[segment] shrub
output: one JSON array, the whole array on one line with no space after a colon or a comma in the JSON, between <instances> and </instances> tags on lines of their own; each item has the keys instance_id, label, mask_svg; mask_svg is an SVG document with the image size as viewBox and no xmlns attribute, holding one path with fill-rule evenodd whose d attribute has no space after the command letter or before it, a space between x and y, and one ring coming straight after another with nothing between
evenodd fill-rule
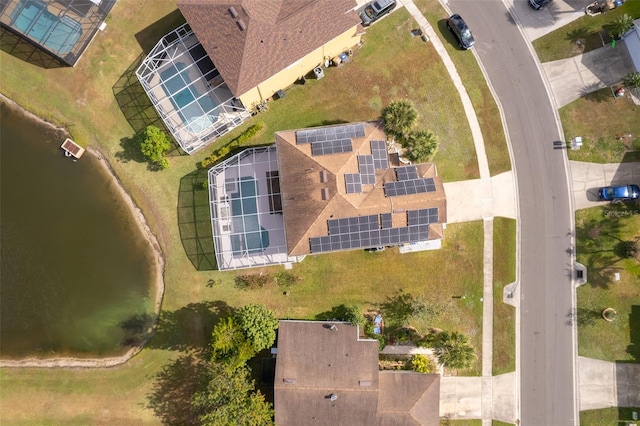
<instances>
[{"instance_id":1,"label":"shrub","mask_svg":"<svg viewBox=\"0 0 640 426\"><path fill-rule=\"evenodd\" d=\"M290 287L294 282L299 279L292 273L288 271L280 271L274 274L274 279L275 283L279 286L286 287Z\"/></svg>"},{"instance_id":2,"label":"shrub","mask_svg":"<svg viewBox=\"0 0 640 426\"><path fill-rule=\"evenodd\" d=\"M169 163L166 154L171 148L171 141L164 131L153 125L148 125L142 133L140 146L141 152L145 157L162 169L165 169L169 167Z\"/></svg>"},{"instance_id":3,"label":"shrub","mask_svg":"<svg viewBox=\"0 0 640 426\"><path fill-rule=\"evenodd\" d=\"M235 280L235 287L242 289L255 289L264 287L272 282L272 278L270 274L249 274L247 275L240 275L236 276Z\"/></svg>"},{"instance_id":4,"label":"shrub","mask_svg":"<svg viewBox=\"0 0 640 426\"><path fill-rule=\"evenodd\" d=\"M260 122L250 126L243 132L224 146L218 148L208 157L202 160L199 164L199 168L207 168L226 156L231 152L231 145L235 144L236 146L240 146L260 132L264 126L264 123Z\"/></svg>"},{"instance_id":5,"label":"shrub","mask_svg":"<svg viewBox=\"0 0 640 426\"><path fill-rule=\"evenodd\" d=\"M424 373L428 374L434 372L434 365L430 358L426 356L421 354L417 354L412 357L410 364L411 369L415 371L420 373Z\"/></svg>"}]
</instances>

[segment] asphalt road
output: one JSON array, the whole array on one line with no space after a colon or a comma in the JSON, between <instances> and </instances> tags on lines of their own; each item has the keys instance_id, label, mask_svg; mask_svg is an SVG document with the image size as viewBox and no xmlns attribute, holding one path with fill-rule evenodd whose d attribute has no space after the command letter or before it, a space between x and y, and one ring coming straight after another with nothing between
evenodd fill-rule
<instances>
[{"instance_id":1,"label":"asphalt road","mask_svg":"<svg viewBox=\"0 0 640 426\"><path fill-rule=\"evenodd\" d=\"M513 151L519 196L520 233L520 300L521 318L520 341L520 418L522 426L551 426L574 425L579 423L575 391L573 325L566 325L572 305L572 212L563 151L553 149L553 142L565 139L559 133L554 112L538 68L526 43L501 0L450 0L450 8L464 17L476 37L475 48L503 107Z\"/></svg>"}]
</instances>

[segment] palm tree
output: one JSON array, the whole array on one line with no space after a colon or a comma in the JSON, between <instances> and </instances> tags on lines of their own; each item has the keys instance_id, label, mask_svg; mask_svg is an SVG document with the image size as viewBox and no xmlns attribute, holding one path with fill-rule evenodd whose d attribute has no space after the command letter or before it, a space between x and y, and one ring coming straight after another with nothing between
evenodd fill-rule
<instances>
[{"instance_id":1,"label":"palm tree","mask_svg":"<svg viewBox=\"0 0 640 426\"><path fill-rule=\"evenodd\" d=\"M446 367L456 369L463 369L469 367L475 356L473 347L469 344L467 336L455 331L451 332L443 331L438 337L434 351L438 359L439 363Z\"/></svg>"},{"instance_id":2,"label":"palm tree","mask_svg":"<svg viewBox=\"0 0 640 426\"><path fill-rule=\"evenodd\" d=\"M623 85L631 89L640 89L640 72L631 72L627 74L626 74L623 79Z\"/></svg>"},{"instance_id":3,"label":"palm tree","mask_svg":"<svg viewBox=\"0 0 640 426\"><path fill-rule=\"evenodd\" d=\"M382 118L384 125L385 132L395 137L402 138L408 133L415 124L417 117L417 110L411 101L407 100L399 100L392 102L382 110Z\"/></svg>"},{"instance_id":4,"label":"palm tree","mask_svg":"<svg viewBox=\"0 0 640 426\"><path fill-rule=\"evenodd\" d=\"M624 14L617 17L615 21L614 21L608 25L608 29L609 35L613 38L618 39L621 37L633 27L633 19L629 14Z\"/></svg>"},{"instance_id":5,"label":"palm tree","mask_svg":"<svg viewBox=\"0 0 640 426\"><path fill-rule=\"evenodd\" d=\"M430 160L436 152L438 147L437 139L431 132L423 130L419 130L411 133L404 144L406 150L406 155L409 160L417 162L425 162Z\"/></svg>"}]
</instances>

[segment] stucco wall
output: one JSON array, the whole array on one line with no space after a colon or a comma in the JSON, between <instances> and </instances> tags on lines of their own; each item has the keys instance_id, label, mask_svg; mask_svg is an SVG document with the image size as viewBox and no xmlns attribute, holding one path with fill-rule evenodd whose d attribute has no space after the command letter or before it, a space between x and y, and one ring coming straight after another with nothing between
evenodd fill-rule
<instances>
[{"instance_id":1,"label":"stucco wall","mask_svg":"<svg viewBox=\"0 0 640 426\"><path fill-rule=\"evenodd\" d=\"M270 97L277 91L288 87L301 77L309 73L312 69L321 64L327 59L337 56L341 53L346 51L360 42L361 36L357 31L357 26L354 27L295 62L242 95L238 96L244 105L248 110L252 110L252 105Z\"/></svg>"}]
</instances>

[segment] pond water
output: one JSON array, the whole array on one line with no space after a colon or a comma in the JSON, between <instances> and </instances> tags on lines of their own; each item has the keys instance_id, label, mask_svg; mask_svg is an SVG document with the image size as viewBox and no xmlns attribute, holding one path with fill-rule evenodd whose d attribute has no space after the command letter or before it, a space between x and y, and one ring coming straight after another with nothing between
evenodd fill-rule
<instances>
[{"instance_id":1,"label":"pond water","mask_svg":"<svg viewBox=\"0 0 640 426\"><path fill-rule=\"evenodd\" d=\"M2 123L0 137L0 354L3 359L34 357L71 356L85 358L120 355L140 339L154 306L154 254L108 174L103 170L95 157L88 153L76 162L64 156L60 148L63 138L61 134L29 118L22 112L0 102Z\"/></svg>"}]
</instances>

